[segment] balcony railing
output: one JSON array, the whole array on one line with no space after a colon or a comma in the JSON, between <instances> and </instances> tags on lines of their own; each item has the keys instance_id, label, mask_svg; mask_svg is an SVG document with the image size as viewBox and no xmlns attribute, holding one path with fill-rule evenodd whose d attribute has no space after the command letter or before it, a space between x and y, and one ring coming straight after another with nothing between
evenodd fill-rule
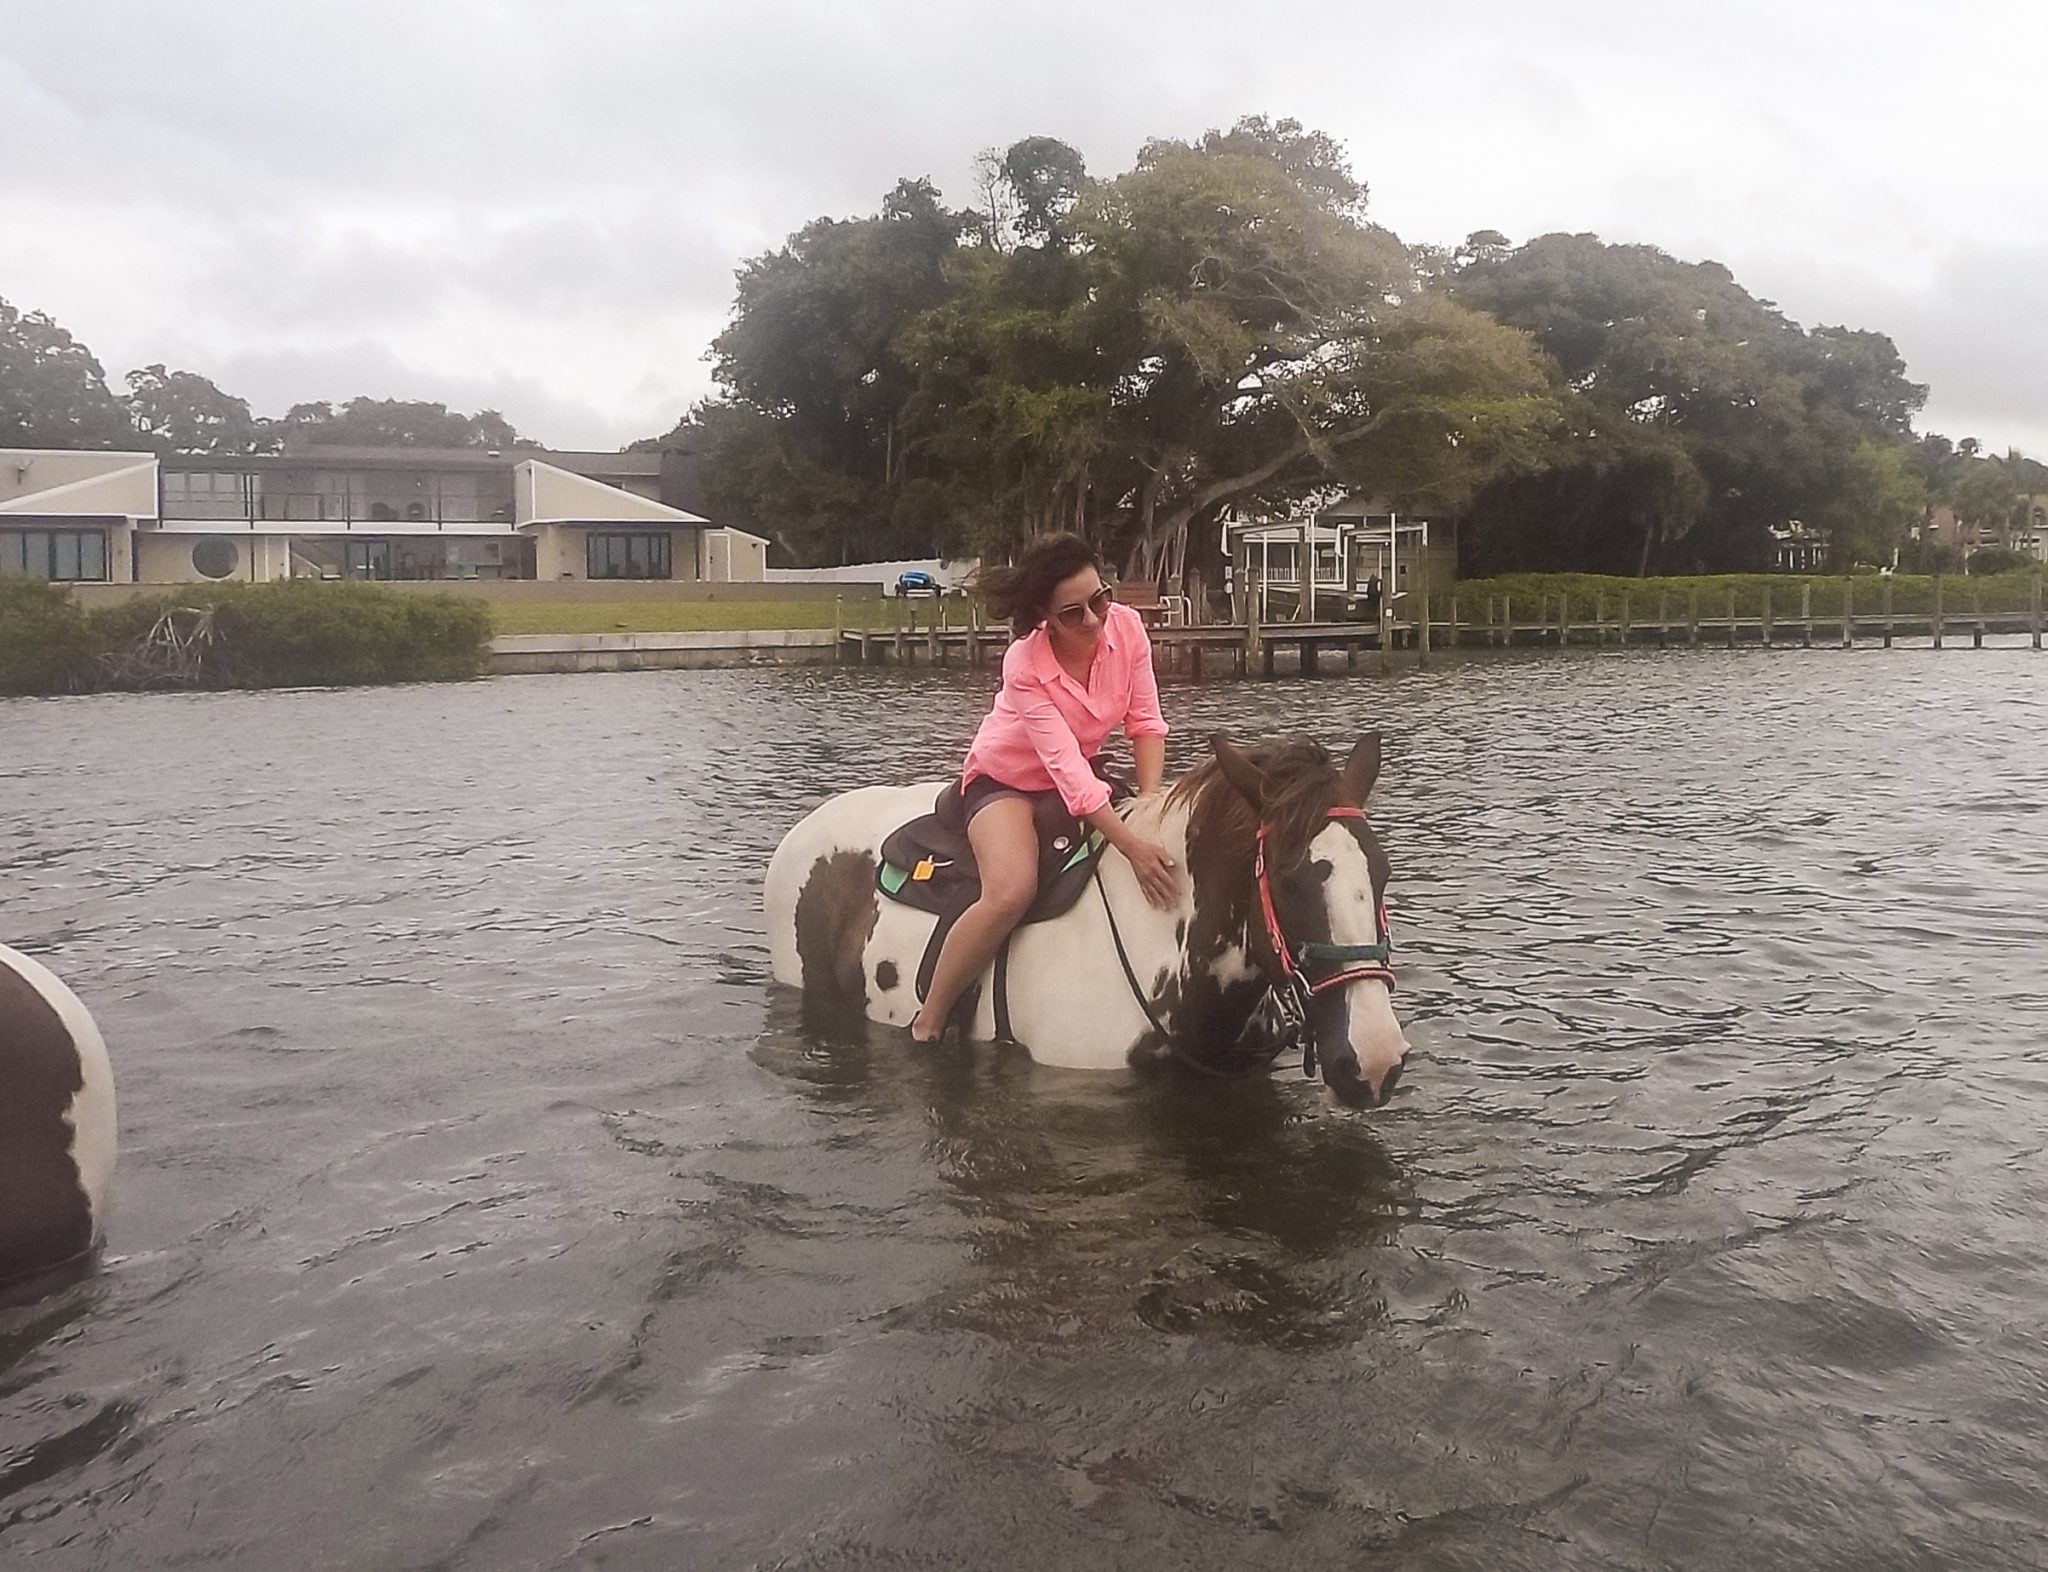
<instances>
[{"instance_id":1,"label":"balcony railing","mask_svg":"<svg viewBox=\"0 0 2048 1572\"><path fill-rule=\"evenodd\" d=\"M322 492L266 492L252 497L194 496L165 496L161 517L178 522L208 521L252 527L267 523L320 523L369 530L387 526L416 528L513 523L513 503L509 493L483 499L444 497L391 499Z\"/></svg>"}]
</instances>

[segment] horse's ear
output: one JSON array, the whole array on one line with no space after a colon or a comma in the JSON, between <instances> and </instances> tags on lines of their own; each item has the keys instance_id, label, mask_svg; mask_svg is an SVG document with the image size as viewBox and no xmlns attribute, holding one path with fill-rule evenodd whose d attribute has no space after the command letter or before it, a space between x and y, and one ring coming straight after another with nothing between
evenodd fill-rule
<instances>
[{"instance_id":1,"label":"horse's ear","mask_svg":"<svg viewBox=\"0 0 2048 1572\"><path fill-rule=\"evenodd\" d=\"M1344 767L1338 795L1342 803L1363 808L1380 772L1382 756L1381 732L1375 730L1365 734L1355 745Z\"/></svg>"},{"instance_id":2,"label":"horse's ear","mask_svg":"<svg viewBox=\"0 0 2048 1572\"><path fill-rule=\"evenodd\" d=\"M1264 785L1263 778L1256 764L1223 733L1215 733L1209 741L1224 777L1257 812L1263 809Z\"/></svg>"}]
</instances>

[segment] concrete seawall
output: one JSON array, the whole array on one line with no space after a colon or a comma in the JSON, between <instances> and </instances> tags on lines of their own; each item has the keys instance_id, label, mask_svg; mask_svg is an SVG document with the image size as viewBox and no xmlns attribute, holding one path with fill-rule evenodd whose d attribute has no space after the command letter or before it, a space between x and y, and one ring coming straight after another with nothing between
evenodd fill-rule
<instances>
[{"instance_id":1,"label":"concrete seawall","mask_svg":"<svg viewBox=\"0 0 2048 1572\"><path fill-rule=\"evenodd\" d=\"M492 675L621 670L682 669L756 665L825 664L833 660L835 636L831 629L771 629L730 631L507 635L492 639L487 669Z\"/></svg>"}]
</instances>

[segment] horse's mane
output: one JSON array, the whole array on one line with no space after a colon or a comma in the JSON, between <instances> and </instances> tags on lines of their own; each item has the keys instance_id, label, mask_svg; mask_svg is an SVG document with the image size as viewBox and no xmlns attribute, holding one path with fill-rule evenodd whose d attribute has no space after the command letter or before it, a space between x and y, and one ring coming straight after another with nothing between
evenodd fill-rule
<instances>
[{"instance_id":1,"label":"horse's mane","mask_svg":"<svg viewBox=\"0 0 2048 1572\"><path fill-rule=\"evenodd\" d=\"M1213 756L1175 782L1167 802L1188 807L1190 842L1198 838L1207 843L1251 846L1262 818L1268 832L1272 867L1289 868L1306 856L1308 845L1324 826L1329 808L1337 801L1340 773L1328 752L1310 737L1300 736L1245 746L1241 751L1258 768L1264 783L1263 813L1256 812L1222 773L1221 765Z\"/></svg>"}]
</instances>

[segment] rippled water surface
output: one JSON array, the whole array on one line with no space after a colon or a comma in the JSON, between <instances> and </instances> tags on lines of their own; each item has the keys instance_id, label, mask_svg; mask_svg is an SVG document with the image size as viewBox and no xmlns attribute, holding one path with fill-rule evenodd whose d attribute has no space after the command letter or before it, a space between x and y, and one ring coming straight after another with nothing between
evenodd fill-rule
<instances>
[{"instance_id":1,"label":"rippled water surface","mask_svg":"<svg viewBox=\"0 0 2048 1572\"><path fill-rule=\"evenodd\" d=\"M1014 1054L811 1033L767 980L757 881L775 838L828 790L939 772L959 754L988 691L983 674L763 671L534 678L413 689L0 703L0 938L40 955L89 1001L114 1051L124 1133L116 1215L98 1274L0 1309L0 1562L45 1568L950 1567L2001 1567L2039 1564L2048 1523L2037 1458L2048 1409L2043 959L2048 947L2048 663L2027 651L1533 656L1381 677L1168 689L1177 769L1209 730L1389 736L1379 818L1396 866L1403 1011L1418 1049L1392 1108L1353 1114L1290 1073L1233 1085L1041 1070Z\"/></svg>"}]
</instances>

